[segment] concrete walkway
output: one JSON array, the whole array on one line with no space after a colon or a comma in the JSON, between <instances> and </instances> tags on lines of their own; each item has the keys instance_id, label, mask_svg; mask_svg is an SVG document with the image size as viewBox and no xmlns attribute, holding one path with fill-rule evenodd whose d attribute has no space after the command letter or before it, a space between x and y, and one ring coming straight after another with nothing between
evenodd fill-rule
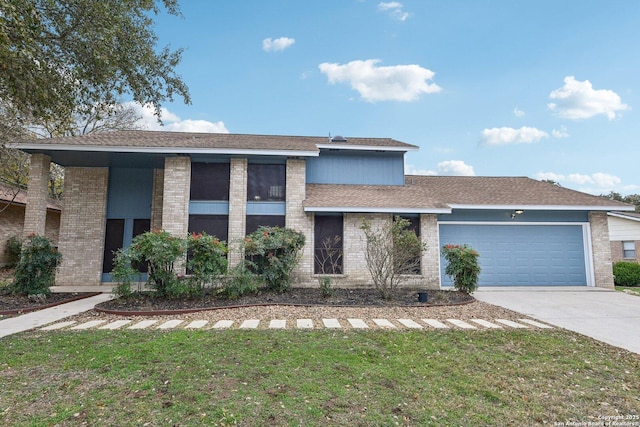
<instances>
[{"instance_id":1,"label":"concrete walkway","mask_svg":"<svg viewBox=\"0 0 640 427\"><path fill-rule=\"evenodd\" d=\"M112 294L104 293L102 294L49 308L5 319L0 321L0 338L6 336L46 325L60 320L64 318L84 312L93 309L95 305L113 298Z\"/></svg>"},{"instance_id":2,"label":"concrete walkway","mask_svg":"<svg viewBox=\"0 0 640 427\"><path fill-rule=\"evenodd\" d=\"M525 287L521 288L490 288L480 289L473 294L476 299L512 310L555 326L561 327L618 347L640 354L640 297L611 290L605 290L591 287L577 288L573 287L551 288L540 288Z\"/></svg>"}]
</instances>

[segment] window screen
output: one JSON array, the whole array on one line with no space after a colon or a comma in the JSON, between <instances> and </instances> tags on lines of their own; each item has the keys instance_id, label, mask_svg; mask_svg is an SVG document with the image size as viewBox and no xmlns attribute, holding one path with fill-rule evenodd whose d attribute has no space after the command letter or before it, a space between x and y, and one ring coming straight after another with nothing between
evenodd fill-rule
<instances>
[{"instance_id":1,"label":"window screen","mask_svg":"<svg viewBox=\"0 0 640 427\"><path fill-rule=\"evenodd\" d=\"M228 163L193 163L191 166L191 181L190 200L207 200L214 201L229 200L230 166Z\"/></svg>"},{"instance_id":2,"label":"window screen","mask_svg":"<svg viewBox=\"0 0 640 427\"><path fill-rule=\"evenodd\" d=\"M400 216L399 217L408 221L409 221L408 229L415 232L416 236L420 237L420 216ZM421 257L417 257L414 261L414 264L410 274L417 274L417 275L421 274Z\"/></svg>"},{"instance_id":3,"label":"window screen","mask_svg":"<svg viewBox=\"0 0 640 427\"><path fill-rule=\"evenodd\" d=\"M261 226L265 226L274 227L272 226L285 227L285 216L269 215L248 215L246 218L246 234L248 235L252 233L257 230Z\"/></svg>"},{"instance_id":4,"label":"window screen","mask_svg":"<svg viewBox=\"0 0 640 427\"><path fill-rule=\"evenodd\" d=\"M314 274L343 274L343 216L320 216L316 215L314 229Z\"/></svg>"},{"instance_id":5,"label":"window screen","mask_svg":"<svg viewBox=\"0 0 640 427\"><path fill-rule=\"evenodd\" d=\"M228 215L190 215L189 218L188 232L202 233L203 231L207 234L216 237L221 240L228 241Z\"/></svg>"},{"instance_id":6,"label":"window screen","mask_svg":"<svg viewBox=\"0 0 640 427\"><path fill-rule=\"evenodd\" d=\"M103 273L110 273L113 269L114 265L113 260L114 256L114 252L123 247L125 219L107 219L106 223L105 238L105 243L103 259Z\"/></svg>"},{"instance_id":7,"label":"window screen","mask_svg":"<svg viewBox=\"0 0 640 427\"><path fill-rule=\"evenodd\" d=\"M286 165L252 164L248 164L247 195L247 201L285 201Z\"/></svg>"}]
</instances>

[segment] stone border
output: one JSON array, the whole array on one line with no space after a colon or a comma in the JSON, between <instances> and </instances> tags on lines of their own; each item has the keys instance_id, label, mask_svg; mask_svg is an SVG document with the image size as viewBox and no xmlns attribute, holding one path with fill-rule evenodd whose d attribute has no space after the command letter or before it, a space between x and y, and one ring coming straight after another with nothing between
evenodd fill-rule
<instances>
[{"instance_id":1,"label":"stone border","mask_svg":"<svg viewBox=\"0 0 640 427\"><path fill-rule=\"evenodd\" d=\"M89 293L84 293L75 297L53 303L38 306L7 310L0 310L0 315L7 315L24 314L45 309L72 302L91 297L102 294L102 292L91 292Z\"/></svg>"}]
</instances>

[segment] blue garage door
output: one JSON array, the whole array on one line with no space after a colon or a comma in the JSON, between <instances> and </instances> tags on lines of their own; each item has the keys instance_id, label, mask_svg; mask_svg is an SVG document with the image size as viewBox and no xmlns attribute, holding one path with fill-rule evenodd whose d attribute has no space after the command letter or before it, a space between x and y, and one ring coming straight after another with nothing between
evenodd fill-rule
<instances>
[{"instance_id":1,"label":"blue garage door","mask_svg":"<svg viewBox=\"0 0 640 427\"><path fill-rule=\"evenodd\" d=\"M585 286L587 282L582 225L482 225L440 224L440 246L448 244L468 244L480 253L479 261L482 269L479 280L479 286ZM444 275L445 262L442 258L441 265L442 286L452 286L451 280Z\"/></svg>"}]
</instances>

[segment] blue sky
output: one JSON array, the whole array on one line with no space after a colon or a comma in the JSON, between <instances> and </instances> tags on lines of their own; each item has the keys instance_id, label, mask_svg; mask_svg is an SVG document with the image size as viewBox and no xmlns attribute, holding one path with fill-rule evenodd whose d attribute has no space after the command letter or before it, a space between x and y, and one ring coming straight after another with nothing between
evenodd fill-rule
<instances>
[{"instance_id":1,"label":"blue sky","mask_svg":"<svg viewBox=\"0 0 640 427\"><path fill-rule=\"evenodd\" d=\"M640 2L632 0L573 1L407 0L403 1L341 0L257 0L217 1L181 0L182 18L162 14L155 19L159 45L186 49L178 71L191 90L192 105L177 102L166 104L163 119L166 130L322 136L389 137L421 147L406 156L406 172L439 175L527 176L538 179L552 179L566 187L597 194L615 191L623 194L640 193L638 162L640 155ZM158 128L151 117L145 117L149 128Z\"/></svg>"}]
</instances>

